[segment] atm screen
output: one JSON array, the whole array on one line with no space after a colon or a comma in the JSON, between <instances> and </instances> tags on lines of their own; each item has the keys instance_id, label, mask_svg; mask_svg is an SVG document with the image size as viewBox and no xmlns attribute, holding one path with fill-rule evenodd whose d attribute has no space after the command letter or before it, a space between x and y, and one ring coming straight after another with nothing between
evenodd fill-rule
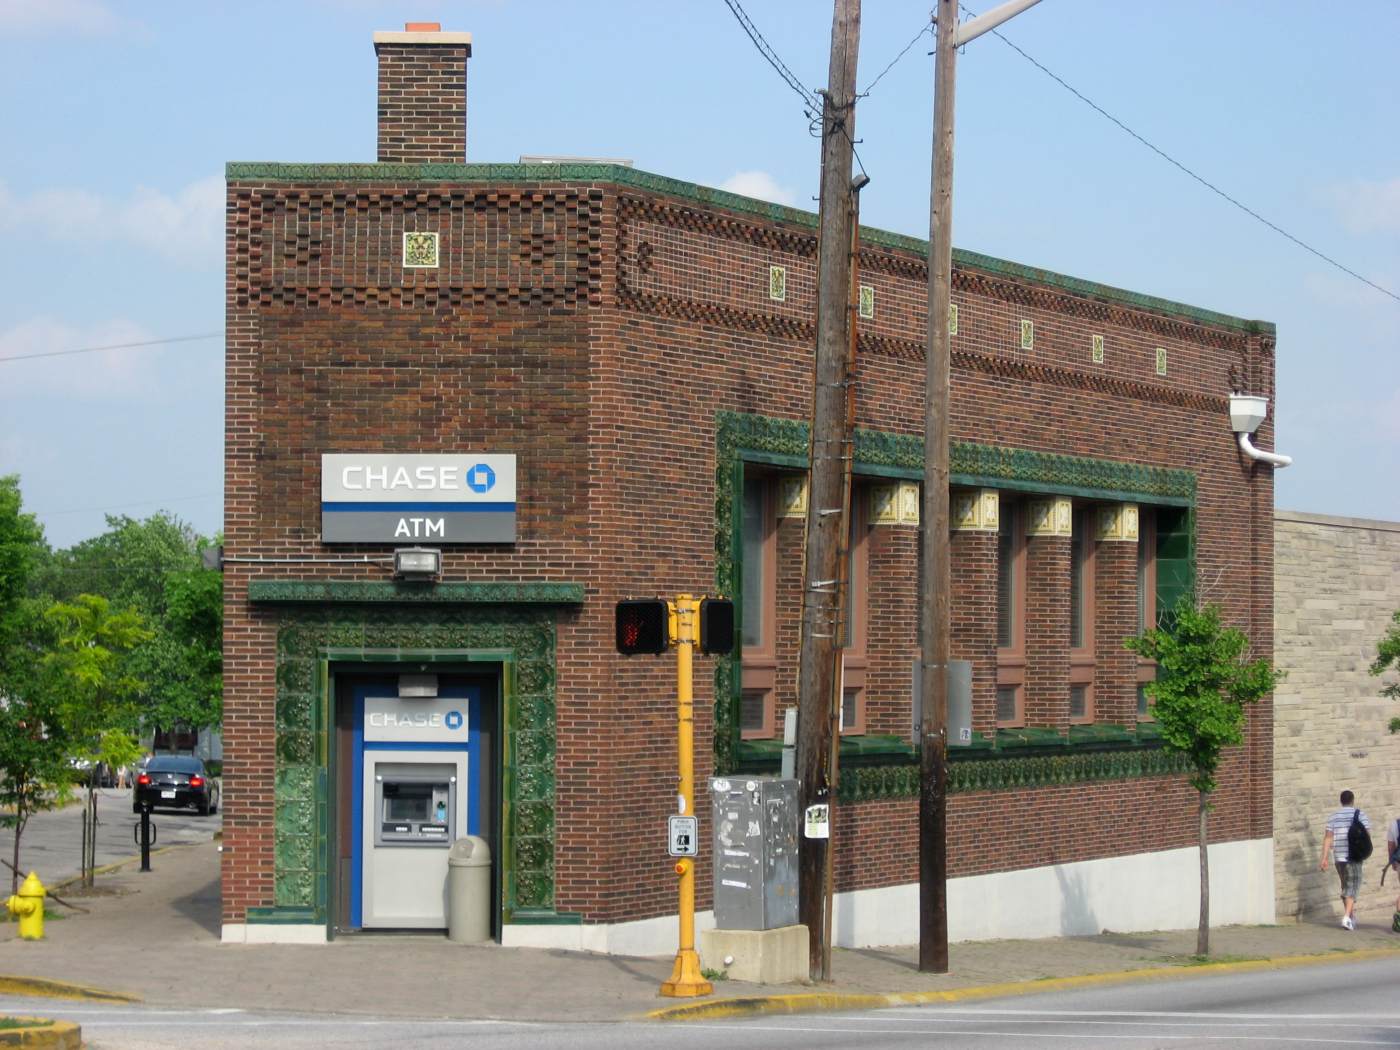
<instances>
[{"instance_id":1,"label":"atm screen","mask_svg":"<svg viewBox=\"0 0 1400 1050\"><path fill-rule=\"evenodd\" d=\"M387 821L408 821L423 822L431 819L430 812L434 785L426 783L385 783L384 788L384 811L383 818Z\"/></svg>"}]
</instances>

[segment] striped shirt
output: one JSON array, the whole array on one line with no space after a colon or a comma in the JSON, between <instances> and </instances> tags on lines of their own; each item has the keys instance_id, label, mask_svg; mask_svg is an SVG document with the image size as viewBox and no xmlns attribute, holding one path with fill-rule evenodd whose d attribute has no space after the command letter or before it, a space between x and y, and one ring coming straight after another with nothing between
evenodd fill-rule
<instances>
[{"instance_id":1,"label":"striped shirt","mask_svg":"<svg viewBox=\"0 0 1400 1050\"><path fill-rule=\"evenodd\" d=\"M1339 864L1348 862L1349 856L1348 831L1352 823L1354 814L1360 813L1360 822L1369 832L1371 823L1365 813L1357 807L1344 807L1331 815L1328 819L1325 830L1333 834L1333 850L1335 862Z\"/></svg>"}]
</instances>

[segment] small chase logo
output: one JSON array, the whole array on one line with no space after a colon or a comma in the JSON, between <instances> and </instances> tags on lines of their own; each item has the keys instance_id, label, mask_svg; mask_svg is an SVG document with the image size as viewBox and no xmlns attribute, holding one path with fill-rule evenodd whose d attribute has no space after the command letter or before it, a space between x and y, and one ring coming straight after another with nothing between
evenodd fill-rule
<instances>
[{"instance_id":1,"label":"small chase logo","mask_svg":"<svg viewBox=\"0 0 1400 1050\"><path fill-rule=\"evenodd\" d=\"M457 730L461 728L463 724L463 717L460 711L452 710L447 713L444 720L446 727L450 730Z\"/></svg>"},{"instance_id":2,"label":"small chase logo","mask_svg":"<svg viewBox=\"0 0 1400 1050\"><path fill-rule=\"evenodd\" d=\"M473 491L480 494L490 491L496 483L496 475L494 470L488 465L484 463L478 463L469 469L465 476L466 485Z\"/></svg>"}]
</instances>

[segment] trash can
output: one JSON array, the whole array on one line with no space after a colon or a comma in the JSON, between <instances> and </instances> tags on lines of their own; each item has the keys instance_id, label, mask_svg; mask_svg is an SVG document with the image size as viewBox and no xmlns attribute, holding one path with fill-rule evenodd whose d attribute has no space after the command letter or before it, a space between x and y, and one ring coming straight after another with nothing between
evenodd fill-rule
<instances>
[{"instance_id":1,"label":"trash can","mask_svg":"<svg viewBox=\"0 0 1400 1050\"><path fill-rule=\"evenodd\" d=\"M448 940L457 943L479 943L491 940L491 859L488 842L479 836L470 835L456 840L448 853Z\"/></svg>"}]
</instances>

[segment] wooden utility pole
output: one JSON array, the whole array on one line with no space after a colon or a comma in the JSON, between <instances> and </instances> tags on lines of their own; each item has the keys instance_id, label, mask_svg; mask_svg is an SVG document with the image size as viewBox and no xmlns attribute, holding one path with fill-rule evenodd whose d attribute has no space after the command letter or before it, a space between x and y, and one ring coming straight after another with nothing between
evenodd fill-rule
<instances>
[{"instance_id":1,"label":"wooden utility pole","mask_svg":"<svg viewBox=\"0 0 1400 1050\"><path fill-rule=\"evenodd\" d=\"M925 456L921 523L922 567L920 617L922 646L919 835L920 879L919 970L945 974L948 969L946 878L947 724L947 671L950 655L948 438L949 384L949 321L951 294L951 217L957 0L939 0L936 12L935 94L928 267L928 308L925 401Z\"/></svg>"},{"instance_id":2,"label":"wooden utility pole","mask_svg":"<svg viewBox=\"0 0 1400 1050\"><path fill-rule=\"evenodd\" d=\"M835 802L829 757L833 736L829 708L833 692L839 634L838 574L840 538L848 522L843 489L844 466L851 454L851 437L846 428L846 391L847 305L850 259L849 244L852 200L851 173L855 127L855 88L861 0L834 0L828 88L823 97L816 343L812 413L809 487L804 564L802 631L799 664L797 768L800 810ZM813 977L820 975L828 933L824 923L824 872L830 840L803 837L799 841L799 919L809 930L809 969Z\"/></svg>"},{"instance_id":3,"label":"wooden utility pole","mask_svg":"<svg viewBox=\"0 0 1400 1050\"><path fill-rule=\"evenodd\" d=\"M921 524L922 570L920 584L921 648L921 783L919 813L920 897L919 970L945 974L948 969L948 937L946 888L947 730L947 672L950 659L949 512L950 315L952 256L952 210L955 66L958 48L1034 5L1040 0L1011 0L959 27L956 0L938 0L936 11L935 94L928 264L928 313L925 402L925 457Z\"/></svg>"}]
</instances>

